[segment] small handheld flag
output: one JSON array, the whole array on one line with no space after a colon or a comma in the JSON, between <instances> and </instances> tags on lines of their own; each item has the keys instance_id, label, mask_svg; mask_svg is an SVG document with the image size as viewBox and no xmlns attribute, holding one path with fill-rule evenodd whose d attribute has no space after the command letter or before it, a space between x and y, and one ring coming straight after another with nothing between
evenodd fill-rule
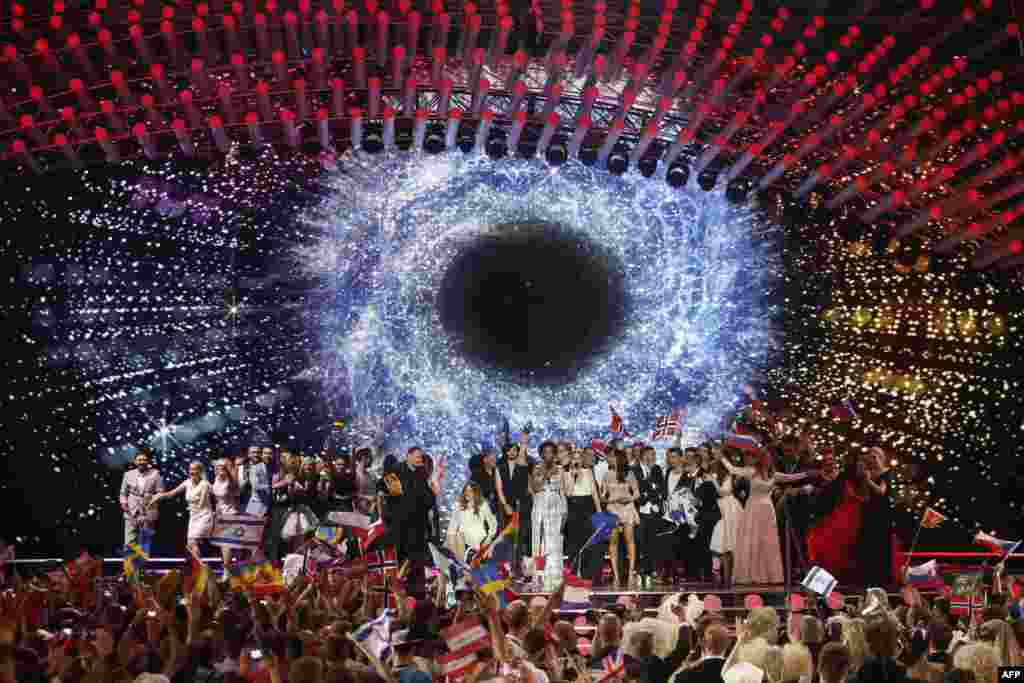
<instances>
[{"instance_id":1,"label":"small handheld flag","mask_svg":"<svg viewBox=\"0 0 1024 683\"><path fill-rule=\"evenodd\" d=\"M752 452L761 450L762 446L758 439L752 435L736 433L735 432L728 435L726 441L726 445L733 448L744 451Z\"/></svg>"},{"instance_id":2,"label":"small handheld flag","mask_svg":"<svg viewBox=\"0 0 1024 683\"><path fill-rule=\"evenodd\" d=\"M1013 552L1021 545L1022 541L1010 541L997 538L989 534L982 532L978 532L975 537L975 542L989 548L994 552L1007 555Z\"/></svg>"},{"instance_id":3,"label":"small handheld flag","mask_svg":"<svg viewBox=\"0 0 1024 683\"><path fill-rule=\"evenodd\" d=\"M567 573L565 577L565 586L561 609L566 610L587 610L591 608L592 582Z\"/></svg>"},{"instance_id":4,"label":"small handheld flag","mask_svg":"<svg viewBox=\"0 0 1024 683\"><path fill-rule=\"evenodd\" d=\"M931 507L927 507L920 523L921 527L932 529L937 528L948 518Z\"/></svg>"},{"instance_id":5,"label":"small handheld flag","mask_svg":"<svg viewBox=\"0 0 1024 683\"><path fill-rule=\"evenodd\" d=\"M475 652L485 648L490 644L490 634L478 617L471 617L440 631L447 644L450 652L455 653L459 652L466 653Z\"/></svg>"},{"instance_id":6,"label":"small handheld flag","mask_svg":"<svg viewBox=\"0 0 1024 683\"><path fill-rule=\"evenodd\" d=\"M832 592L837 584L837 580L828 572L820 567L814 566L808 573L801 583L807 589L817 594L827 598Z\"/></svg>"},{"instance_id":7,"label":"small handheld flag","mask_svg":"<svg viewBox=\"0 0 1024 683\"><path fill-rule=\"evenodd\" d=\"M905 573L905 578L908 584L926 584L934 582L938 579L938 568L936 560L933 559L915 567L908 567Z\"/></svg>"}]
</instances>

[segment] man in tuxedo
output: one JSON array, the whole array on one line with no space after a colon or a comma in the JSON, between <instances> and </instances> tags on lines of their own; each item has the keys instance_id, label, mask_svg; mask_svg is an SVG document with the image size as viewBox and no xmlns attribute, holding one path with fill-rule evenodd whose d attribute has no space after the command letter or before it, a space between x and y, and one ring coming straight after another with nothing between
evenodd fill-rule
<instances>
[{"instance_id":1,"label":"man in tuxedo","mask_svg":"<svg viewBox=\"0 0 1024 683\"><path fill-rule=\"evenodd\" d=\"M690 529L687 524L678 525L659 519L656 533L656 553L662 564L664 577L669 584L682 579L685 572L685 559L691 551ZM668 467L660 493L664 504L664 513L671 513L674 502L673 494L689 486L691 476L686 470L682 449L673 446L667 451L666 462Z\"/></svg>"},{"instance_id":2,"label":"man in tuxedo","mask_svg":"<svg viewBox=\"0 0 1024 683\"><path fill-rule=\"evenodd\" d=\"M699 449L686 449L686 469L691 475L689 482L691 489L699 504L697 518L698 532L691 545L691 552L687 558L687 577L702 582L712 582L713 560L710 548L711 537L715 526L721 518L721 511L718 505L718 491L710 473L701 466L701 453Z\"/></svg>"},{"instance_id":3,"label":"man in tuxedo","mask_svg":"<svg viewBox=\"0 0 1024 683\"><path fill-rule=\"evenodd\" d=\"M708 626L704 633L702 645L703 655L702 659L694 666L681 671L672 679L672 683L723 683L722 671L725 659L725 654L729 644L729 634L723 625L717 623Z\"/></svg>"},{"instance_id":4,"label":"man in tuxedo","mask_svg":"<svg viewBox=\"0 0 1024 683\"><path fill-rule=\"evenodd\" d=\"M662 490L665 486L663 473L656 462L656 450L650 446L644 446L638 463L633 467L633 473L638 483L639 497L637 504L641 520L637 532L636 545L639 555L639 571L643 587L651 587L656 569L656 559L655 546L657 542L657 534L661 526L663 510Z\"/></svg>"}]
</instances>

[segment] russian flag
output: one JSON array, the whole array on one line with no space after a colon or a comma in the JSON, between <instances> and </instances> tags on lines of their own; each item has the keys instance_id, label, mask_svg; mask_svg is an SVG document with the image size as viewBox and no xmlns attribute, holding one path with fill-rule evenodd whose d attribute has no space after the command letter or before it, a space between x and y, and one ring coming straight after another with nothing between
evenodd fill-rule
<instances>
[{"instance_id":1,"label":"russian flag","mask_svg":"<svg viewBox=\"0 0 1024 683\"><path fill-rule=\"evenodd\" d=\"M762 446L758 439L751 435L735 433L732 433L727 436L726 445L733 448L744 451L756 451L761 450Z\"/></svg>"},{"instance_id":2,"label":"russian flag","mask_svg":"<svg viewBox=\"0 0 1024 683\"><path fill-rule=\"evenodd\" d=\"M928 584L938 580L938 568L936 560L931 560L915 567L908 567L905 576L906 581L911 584Z\"/></svg>"},{"instance_id":3,"label":"russian flag","mask_svg":"<svg viewBox=\"0 0 1024 683\"><path fill-rule=\"evenodd\" d=\"M980 531L975 537L975 542L989 548L994 552L1006 555L1015 552L1017 548L1021 545L1022 540L1010 541L997 538L989 534Z\"/></svg>"},{"instance_id":4,"label":"russian flag","mask_svg":"<svg viewBox=\"0 0 1024 683\"><path fill-rule=\"evenodd\" d=\"M571 574L567 573L565 577L565 586L561 609L566 610L574 610L583 611L591 609L592 581L582 579Z\"/></svg>"}]
</instances>

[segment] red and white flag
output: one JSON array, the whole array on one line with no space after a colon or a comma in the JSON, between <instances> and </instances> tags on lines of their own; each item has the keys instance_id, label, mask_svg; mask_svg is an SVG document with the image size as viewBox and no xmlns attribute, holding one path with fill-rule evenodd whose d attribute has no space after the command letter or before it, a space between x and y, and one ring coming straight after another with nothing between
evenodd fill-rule
<instances>
[{"instance_id":1,"label":"red and white flag","mask_svg":"<svg viewBox=\"0 0 1024 683\"><path fill-rule=\"evenodd\" d=\"M448 455L442 455L437 458L434 464L433 470L431 476L431 484L436 490L440 491L442 486L447 465Z\"/></svg>"},{"instance_id":2,"label":"red and white flag","mask_svg":"<svg viewBox=\"0 0 1024 683\"><path fill-rule=\"evenodd\" d=\"M488 647L490 638L488 630L477 617L471 617L442 630L441 633L452 653L466 653L475 652Z\"/></svg>"},{"instance_id":3,"label":"red and white flag","mask_svg":"<svg viewBox=\"0 0 1024 683\"><path fill-rule=\"evenodd\" d=\"M364 554L371 545L386 534L386 528L382 519L379 519L368 527L364 528L353 528L353 534L357 537Z\"/></svg>"},{"instance_id":4,"label":"red and white flag","mask_svg":"<svg viewBox=\"0 0 1024 683\"><path fill-rule=\"evenodd\" d=\"M667 416L658 417L656 421L656 426L652 436L652 441L658 441L671 439L681 434L682 423L681 416L679 411L674 411L671 415Z\"/></svg>"},{"instance_id":5,"label":"red and white flag","mask_svg":"<svg viewBox=\"0 0 1024 683\"><path fill-rule=\"evenodd\" d=\"M438 661L441 665L443 674L451 680L458 680L473 670L478 660L475 651L458 651L439 657Z\"/></svg>"}]
</instances>

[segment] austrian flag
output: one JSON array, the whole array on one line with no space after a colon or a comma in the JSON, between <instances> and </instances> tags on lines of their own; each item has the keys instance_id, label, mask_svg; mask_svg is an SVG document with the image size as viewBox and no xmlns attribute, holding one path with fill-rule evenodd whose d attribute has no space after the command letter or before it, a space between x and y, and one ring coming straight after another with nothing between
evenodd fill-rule
<instances>
[{"instance_id":1,"label":"austrian flag","mask_svg":"<svg viewBox=\"0 0 1024 683\"><path fill-rule=\"evenodd\" d=\"M471 651L464 652L458 651L440 657L438 660L442 668L443 674L451 680L458 680L464 677L468 673L472 671L478 661L476 653Z\"/></svg>"},{"instance_id":2,"label":"austrian flag","mask_svg":"<svg viewBox=\"0 0 1024 683\"><path fill-rule=\"evenodd\" d=\"M441 631L450 651L454 653L467 654L486 648L489 644L490 637L487 629L478 618L473 617L464 620L448 628Z\"/></svg>"}]
</instances>

